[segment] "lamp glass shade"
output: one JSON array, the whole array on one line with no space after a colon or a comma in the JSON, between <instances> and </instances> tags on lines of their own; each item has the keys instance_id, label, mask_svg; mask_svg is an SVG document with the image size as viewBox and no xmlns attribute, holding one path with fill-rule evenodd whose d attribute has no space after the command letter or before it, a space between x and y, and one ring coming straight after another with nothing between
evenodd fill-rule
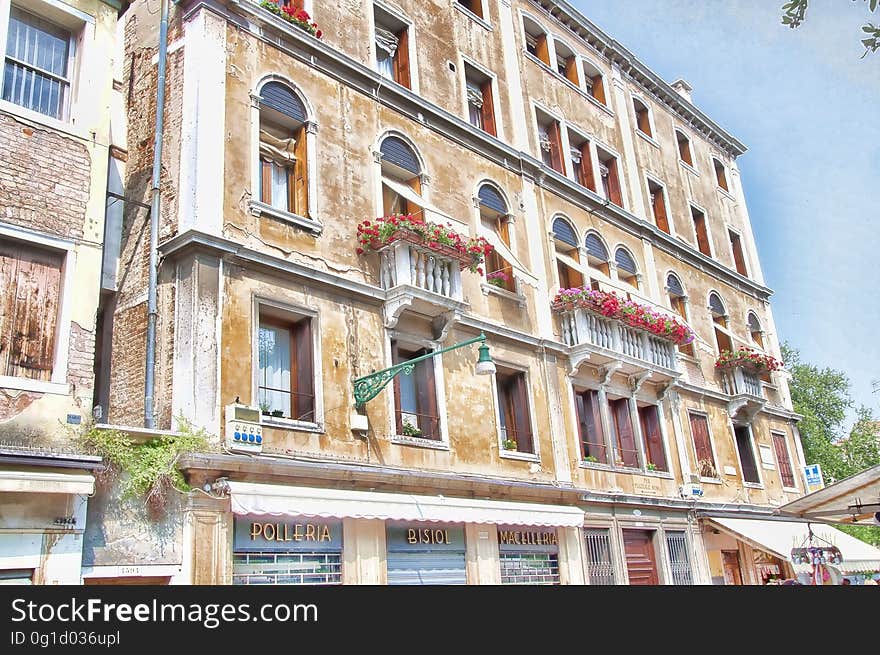
<instances>
[{"instance_id":1,"label":"lamp glass shade","mask_svg":"<svg viewBox=\"0 0 880 655\"><path fill-rule=\"evenodd\" d=\"M485 343L479 347L479 355L475 370L475 375L490 375L496 373L496 368L489 352L489 348Z\"/></svg>"}]
</instances>

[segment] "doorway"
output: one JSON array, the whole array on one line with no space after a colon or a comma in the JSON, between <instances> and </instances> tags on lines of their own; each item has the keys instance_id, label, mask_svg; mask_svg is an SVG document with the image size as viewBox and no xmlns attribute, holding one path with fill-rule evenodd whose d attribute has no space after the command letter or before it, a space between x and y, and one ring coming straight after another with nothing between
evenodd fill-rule
<instances>
[{"instance_id":1,"label":"doorway","mask_svg":"<svg viewBox=\"0 0 880 655\"><path fill-rule=\"evenodd\" d=\"M659 580L656 565L652 531L638 530L623 530L623 537L629 581L629 585L659 585Z\"/></svg>"}]
</instances>

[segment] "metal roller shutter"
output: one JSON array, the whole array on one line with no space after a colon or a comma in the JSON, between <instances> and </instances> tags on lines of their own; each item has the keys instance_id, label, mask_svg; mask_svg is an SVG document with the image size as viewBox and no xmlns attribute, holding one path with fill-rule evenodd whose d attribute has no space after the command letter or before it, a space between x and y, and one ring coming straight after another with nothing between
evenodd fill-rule
<instances>
[{"instance_id":1,"label":"metal roller shutter","mask_svg":"<svg viewBox=\"0 0 880 655\"><path fill-rule=\"evenodd\" d=\"M479 188L478 196L480 204L501 214L507 214L507 209L506 204L497 190L486 184L484 184Z\"/></svg>"},{"instance_id":2,"label":"metal roller shutter","mask_svg":"<svg viewBox=\"0 0 880 655\"><path fill-rule=\"evenodd\" d=\"M388 552L387 557L387 580L389 585L460 585L467 584L465 555L464 551L445 551L423 552Z\"/></svg>"}]
</instances>

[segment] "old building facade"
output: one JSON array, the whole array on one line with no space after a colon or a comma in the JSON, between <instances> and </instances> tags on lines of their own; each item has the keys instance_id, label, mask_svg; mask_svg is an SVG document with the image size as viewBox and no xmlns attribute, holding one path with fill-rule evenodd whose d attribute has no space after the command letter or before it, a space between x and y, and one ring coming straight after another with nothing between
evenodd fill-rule
<instances>
[{"instance_id":1,"label":"old building facade","mask_svg":"<svg viewBox=\"0 0 880 655\"><path fill-rule=\"evenodd\" d=\"M746 147L697 109L683 80L671 85L566 3L532 0L295 2L288 9L251 0L178 3L171 8L162 167L155 414L158 430L174 431L176 416L217 436L214 452L194 453L181 462L194 490L159 527L132 515L96 513L92 573L121 566L174 582L251 584L263 582L665 584L760 582L758 573L787 566L712 518L770 518L773 508L804 494L803 461L783 372L715 367L720 351L746 347L779 358L777 337L736 160ZM109 231L106 261L119 262L103 306L108 377L98 401L112 426L139 426L142 421L148 255L143 207L128 201ZM124 17L129 156L124 171L126 197L148 203L157 77L158 16L137 2ZM474 272L447 248L399 239L377 250L357 240L396 214L412 214L494 247ZM623 314L558 301L558 290L582 287L618 297L688 324L697 336L689 344L634 327ZM492 375L474 375L475 344L421 359L364 403L355 403L353 380L484 334L496 369Z\"/></svg>"},{"instance_id":2,"label":"old building facade","mask_svg":"<svg viewBox=\"0 0 880 655\"><path fill-rule=\"evenodd\" d=\"M71 436L92 417L97 319L110 161L124 154L114 149L111 122L117 18L123 6L114 0L71 0L67 2L15 0L0 2L0 50L4 55L0 110L0 374L0 577L3 581L40 584L80 584L88 498L95 490L93 471L101 466L101 458L88 453Z\"/></svg>"}]
</instances>

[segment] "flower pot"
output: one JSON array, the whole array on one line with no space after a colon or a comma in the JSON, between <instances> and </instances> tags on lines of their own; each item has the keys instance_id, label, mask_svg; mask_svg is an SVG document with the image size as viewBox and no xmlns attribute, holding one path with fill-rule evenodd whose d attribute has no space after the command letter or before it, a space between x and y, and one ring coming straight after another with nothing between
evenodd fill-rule
<instances>
[{"instance_id":1,"label":"flower pot","mask_svg":"<svg viewBox=\"0 0 880 655\"><path fill-rule=\"evenodd\" d=\"M271 412L271 416L274 417L278 418L283 417L283 410L274 410Z\"/></svg>"}]
</instances>

